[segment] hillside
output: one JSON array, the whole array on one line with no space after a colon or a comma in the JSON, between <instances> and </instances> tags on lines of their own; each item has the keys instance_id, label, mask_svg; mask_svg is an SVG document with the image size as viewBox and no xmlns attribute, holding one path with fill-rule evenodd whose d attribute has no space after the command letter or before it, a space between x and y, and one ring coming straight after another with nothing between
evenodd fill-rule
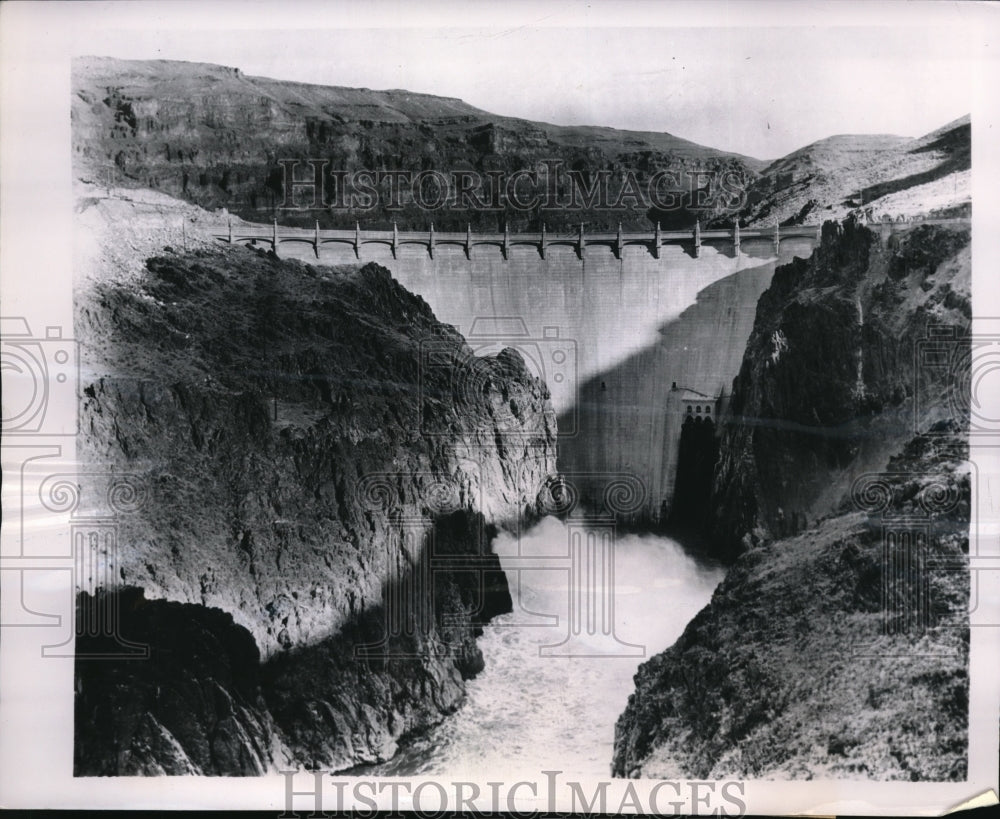
<instances>
[{"instance_id":1,"label":"hillside","mask_svg":"<svg viewBox=\"0 0 1000 819\"><path fill-rule=\"evenodd\" d=\"M745 217L749 225L792 224L842 218L852 212L876 220L884 216L892 217L967 212L971 195L971 127L969 117L964 117L916 139L888 135L843 135L826 138L796 151L766 167L750 189Z\"/></svg>"},{"instance_id":2,"label":"hillside","mask_svg":"<svg viewBox=\"0 0 1000 819\"><path fill-rule=\"evenodd\" d=\"M88 505L110 495L104 483L123 475L137 483L134 507L118 518L115 585L80 595L81 613L106 604L119 607L124 638L151 647L150 662L77 663L76 774L256 774L287 761L336 768L386 759L404 735L434 725L463 702L464 682L483 667L476 639L485 621L512 605L504 577L486 539L491 528L532 515L537 489L555 469L555 420L544 384L531 376L516 352L475 359L463 339L377 265L319 269L251 250L206 247L199 233L212 219L146 194L136 200L89 200L82 215L115 250L82 257L75 312L82 373L78 455L90 468L81 490ZM395 589L419 582L433 561L434 591L400 610L390 602ZM190 248L149 245L170 233L177 213L194 229ZM78 651L100 651L108 637L80 635ZM362 643L376 645L384 635L390 641L369 659L357 653ZM132 232L114 233L115 214L130 213Z\"/></svg>"},{"instance_id":3,"label":"hillside","mask_svg":"<svg viewBox=\"0 0 1000 819\"><path fill-rule=\"evenodd\" d=\"M728 423L723 424L712 498L711 545L719 556L730 558L760 542L800 531L826 514L860 472L879 469L908 443L915 429L924 430L947 415L960 382L949 383L946 372L914 368L914 352L933 326L966 327L971 319L971 264L968 228L921 225L893 237L885 248L872 231L849 219L843 226L826 223L822 243L809 260L798 259L777 269L770 287L762 296L730 402Z\"/></svg>"},{"instance_id":4,"label":"hillside","mask_svg":"<svg viewBox=\"0 0 1000 819\"><path fill-rule=\"evenodd\" d=\"M336 170L374 169L512 171L535 166L541 159L561 160L566 168L587 173L605 169L611 172L610 188L617 191L628 168L645 178L663 168L681 173L730 167L749 178L765 163L702 146L665 133L639 133L592 126L558 126L489 114L458 100L399 90L382 91L313 85L246 76L238 68L170 61L129 61L86 56L73 61L73 168L76 177L101 183L109 176L121 187L150 187L208 208L224 207L248 219L266 222L283 199L281 159L327 158ZM403 226L426 227L429 214L406 204L400 211L280 213L284 222L310 224L318 217L324 226L352 226L357 217L370 224L396 221ZM464 227L467 221L493 229L508 218L514 227L537 223L541 215L507 208L505 213L443 210L432 215L436 225L443 229ZM581 217L609 227L619 222L649 227L645 206L622 213L585 212ZM551 228L578 224L582 214L553 212L544 215Z\"/></svg>"},{"instance_id":5,"label":"hillside","mask_svg":"<svg viewBox=\"0 0 1000 819\"><path fill-rule=\"evenodd\" d=\"M635 678L636 689L617 724L613 774L656 779L722 779L963 781L966 776L968 727L968 534L970 487L960 435L948 436L939 428L933 437L921 437L885 465L887 474L873 490L888 501L883 513L855 498L846 501L830 518L797 536L778 540L743 555L730 570L711 600L671 648L641 666ZM921 565L927 573L915 579L905 574L907 562L899 552L886 557L883 524L894 515L922 518L934 533ZM944 459L937 450L945 437L958 446ZM931 614L925 622L917 608L921 599L928 600ZM898 597L887 608L884 588Z\"/></svg>"},{"instance_id":6,"label":"hillside","mask_svg":"<svg viewBox=\"0 0 1000 819\"><path fill-rule=\"evenodd\" d=\"M861 213L874 218L953 212L968 207L970 195L970 126L968 116L917 139L887 135L839 135L820 140L771 163L702 146L667 133L633 132L588 125L562 126L495 115L459 100L402 90L377 90L297 83L244 75L238 68L164 60L130 61L101 57L74 59L72 112L74 175L81 180L130 188L152 188L210 209L224 207L250 221L269 221L275 214L286 224L352 227L357 219L370 226L426 229L432 218L438 229L496 229L508 221L514 229L572 229L584 220L592 229L616 227L647 229L657 220L666 229L688 228L697 216L705 225L731 225L731 202L722 186L702 191L701 207L693 207L693 196L704 181L699 172L732 172L750 191L741 218L745 225L797 224ZM281 160L328 159L330 171L472 171L482 174L539 169L543 161L561 162L563 176L555 190L564 197L569 189L565 173L578 172L586 186L606 172L613 201L632 172L641 188L660 171L672 174L658 191L663 202L675 194L680 207L662 208L625 198L622 211L595 204L582 210L447 207L431 212L416 205L407 189L397 207L386 207L389 183L384 183L379 207L293 210L281 209L285 197Z\"/></svg>"}]
</instances>

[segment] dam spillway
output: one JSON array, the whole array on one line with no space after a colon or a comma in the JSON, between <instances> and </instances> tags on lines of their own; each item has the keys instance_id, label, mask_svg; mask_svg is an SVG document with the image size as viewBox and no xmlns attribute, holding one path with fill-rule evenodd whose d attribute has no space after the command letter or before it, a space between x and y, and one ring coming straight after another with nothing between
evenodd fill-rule
<instances>
[{"instance_id":1,"label":"dam spillway","mask_svg":"<svg viewBox=\"0 0 1000 819\"><path fill-rule=\"evenodd\" d=\"M729 235L703 234L701 245L664 243L656 256L639 243L618 248L603 244L575 248L571 242L548 244L543 255L529 243L509 245L507 253L492 245L438 244L432 253L417 244L280 243L280 256L327 265L375 262L384 265L403 286L424 298L440 321L456 326L477 354L491 354L510 346L520 351L530 369L548 384L559 420L559 468L583 498L597 508L609 484L624 478L640 495L615 512L629 519L658 520L671 503L684 405L680 396L687 390L723 400L738 372L760 295L769 286L775 267L796 256L809 257L815 242L815 228L774 241L770 236L744 236L736 246Z\"/></svg>"}]
</instances>

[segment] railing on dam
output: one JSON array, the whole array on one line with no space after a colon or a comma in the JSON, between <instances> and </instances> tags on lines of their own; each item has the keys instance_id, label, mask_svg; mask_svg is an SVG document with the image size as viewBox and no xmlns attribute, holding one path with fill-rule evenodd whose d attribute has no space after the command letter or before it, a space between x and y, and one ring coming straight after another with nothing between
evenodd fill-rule
<instances>
[{"instance_id":1,"label":"railing on dam","mask_svg":"<svg viewBox=\"0 0 1000 819\"><path fill-rule=\"evenodd\" d=\"M497 233L473 232L470 227L464 232L437 232L431 224L429 231L399 231L394 224L392 230L362 230L358 224L354 229L320 229L318 221L314 229L281 227L275 219L271 226L241 226L235 229L230 220L228 233L214 235L216 239L232 244L267 244L276 252L281 244L303 244L312 246L317 259L324 245L349 246L358 259L364 245L380 245L388 247L395 259L400 248L407 246L422 246L433 260L436 247L459 247L470 260L473 247L485 246L498 248L506 260L513 247L532 247L544 258L549 247L571 247L582 260L585 248L597 246L609 248L620 259L624 248L634 246L646 248L654 258L659 258L662 245L678 244L690 247L695 257L699 256L703 242L728 242L738 251L743 240L770 241L778 253L781 241L789 239L806 239L819 244L822 225L775 226L764 229L741 229L737 223L731 230L702 230L697 221L692 230L662 231L658 225L649 232L624 232L620 224L616 232L586 232L583 225L575 232L549 233L544 225L539 232L510 233L509 228ZM922 224L951 224L970 221L966 219L920 219L909 221L886 221L870 223L884 234Z\"/></svg>"}]
</instances>

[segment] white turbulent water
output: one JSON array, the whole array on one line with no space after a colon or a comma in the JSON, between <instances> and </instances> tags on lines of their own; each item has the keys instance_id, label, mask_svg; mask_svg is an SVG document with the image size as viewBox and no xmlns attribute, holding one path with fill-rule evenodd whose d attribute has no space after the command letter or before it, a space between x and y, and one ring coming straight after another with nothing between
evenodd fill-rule
<instances>
[{"instance_id":1,"label":"white turbulent water","mask_svg":"<svg viewBox=\"0 0 1000 819\"><path fill-rule=\"evenodd\" d=\"M708 602L723 573L720 569L699 565L672 540L660 537L630 535L619 537L613 548L614 633L616 639L582 633L567 643L570 577L566 556L571 527L551 517L518 538L502 533L493 544L509 579L515 610L490 622L479 642L487 668L468 684L468 697L462 708L436 728L408 743L393 759L370 770L381 776L428 775L479 778L500 772L538 775L540 770L555 769L590 777L609 775L615 723L633 689L633 676L640 662L673 644L696 613ZM553 569L523 569L528 557L545 557ZM540 656L540 647L564 643L557 651L572 656ZM532 612L558 616L558 624L544 622ZM584 574L579 586L590 587Z\"/></svg>"}]
</instances>

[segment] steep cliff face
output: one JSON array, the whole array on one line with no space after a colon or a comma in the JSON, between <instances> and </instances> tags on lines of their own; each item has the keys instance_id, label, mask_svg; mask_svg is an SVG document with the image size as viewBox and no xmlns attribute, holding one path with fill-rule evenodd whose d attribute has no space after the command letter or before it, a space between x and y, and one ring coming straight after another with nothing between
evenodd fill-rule
<instances>
[{"instance_id":1,"label":"steep cliff face","mask_svg":"<svg viewBox=\"0 0 1000 819\"><path fill-rule=\"evenodd\" d=\"M338 768L391 755L399 737L439 720L462 701L463 680L483 667L475 639L483 622L511 605L506 584L489 544L492 528L533 514L538 491L555 468L555 420L545 388L512 350L477 359L456 331L438 323L424 301L406 292L378 265L334 270L284 262L254 251L198 251L150 258L146 276L132 282L99 283L77 297L77 330L87 374L81 408L84 458L99 471L135 484L134 512L118 519L118 573L124 631L152 647L153 666L129 660L114 672L78 663L78 773L155 772L253 773L281 757ZM105 737L103 721L130 692L146 705ZM222 718L240 725L209 754L200 738ZM175 664L172 624L192 635L187 647L194 665ZM254 651L264 659L253 679L243 672L228 683L219 666L255 667ZM116 687L100 683L108 672L122 675ZM158 663L166 670L163 683L148 671Z\"/></svg>"},{"instance_id":2,"label":"steep cliff face","mask_svg":"<svg viewBox=\"0 0 1000 819\"><path fill-rule=\"evenodd\" d=\"M869 229L850 221L825 224L822 243L810 260L798 260L777 270L770 288L762 296L723 428L719 466L715 475L711 547L717 556L730 559L755 543L801 531L830 509L858 473L879 468L913 436L964 403L956 392L962 384L947 367L918 364L919 347L940 325L954 332L967 328L971 318L969 231L926 225L893 237L886 248Z\"/></svg>"},{"instance_id":3,"label":"steep cliff face","mask_svg":"<svg viewBox=\"0 0 1000 819\"><path fill-rule=\"evenodd\" d=\"M677 644L640 667L628 706L617 724L613 770L618 776L675 777L846 778L960 780L966 771L970 483L967 459L970 298L968 233L923 226L893 239L886 248L863 226L826 224L822 244L812 259L778 268L772 286L762 297L724 428L715 480L714 554L735 561L710 604L692 621Z\"/></svg>"}]
</instances>

